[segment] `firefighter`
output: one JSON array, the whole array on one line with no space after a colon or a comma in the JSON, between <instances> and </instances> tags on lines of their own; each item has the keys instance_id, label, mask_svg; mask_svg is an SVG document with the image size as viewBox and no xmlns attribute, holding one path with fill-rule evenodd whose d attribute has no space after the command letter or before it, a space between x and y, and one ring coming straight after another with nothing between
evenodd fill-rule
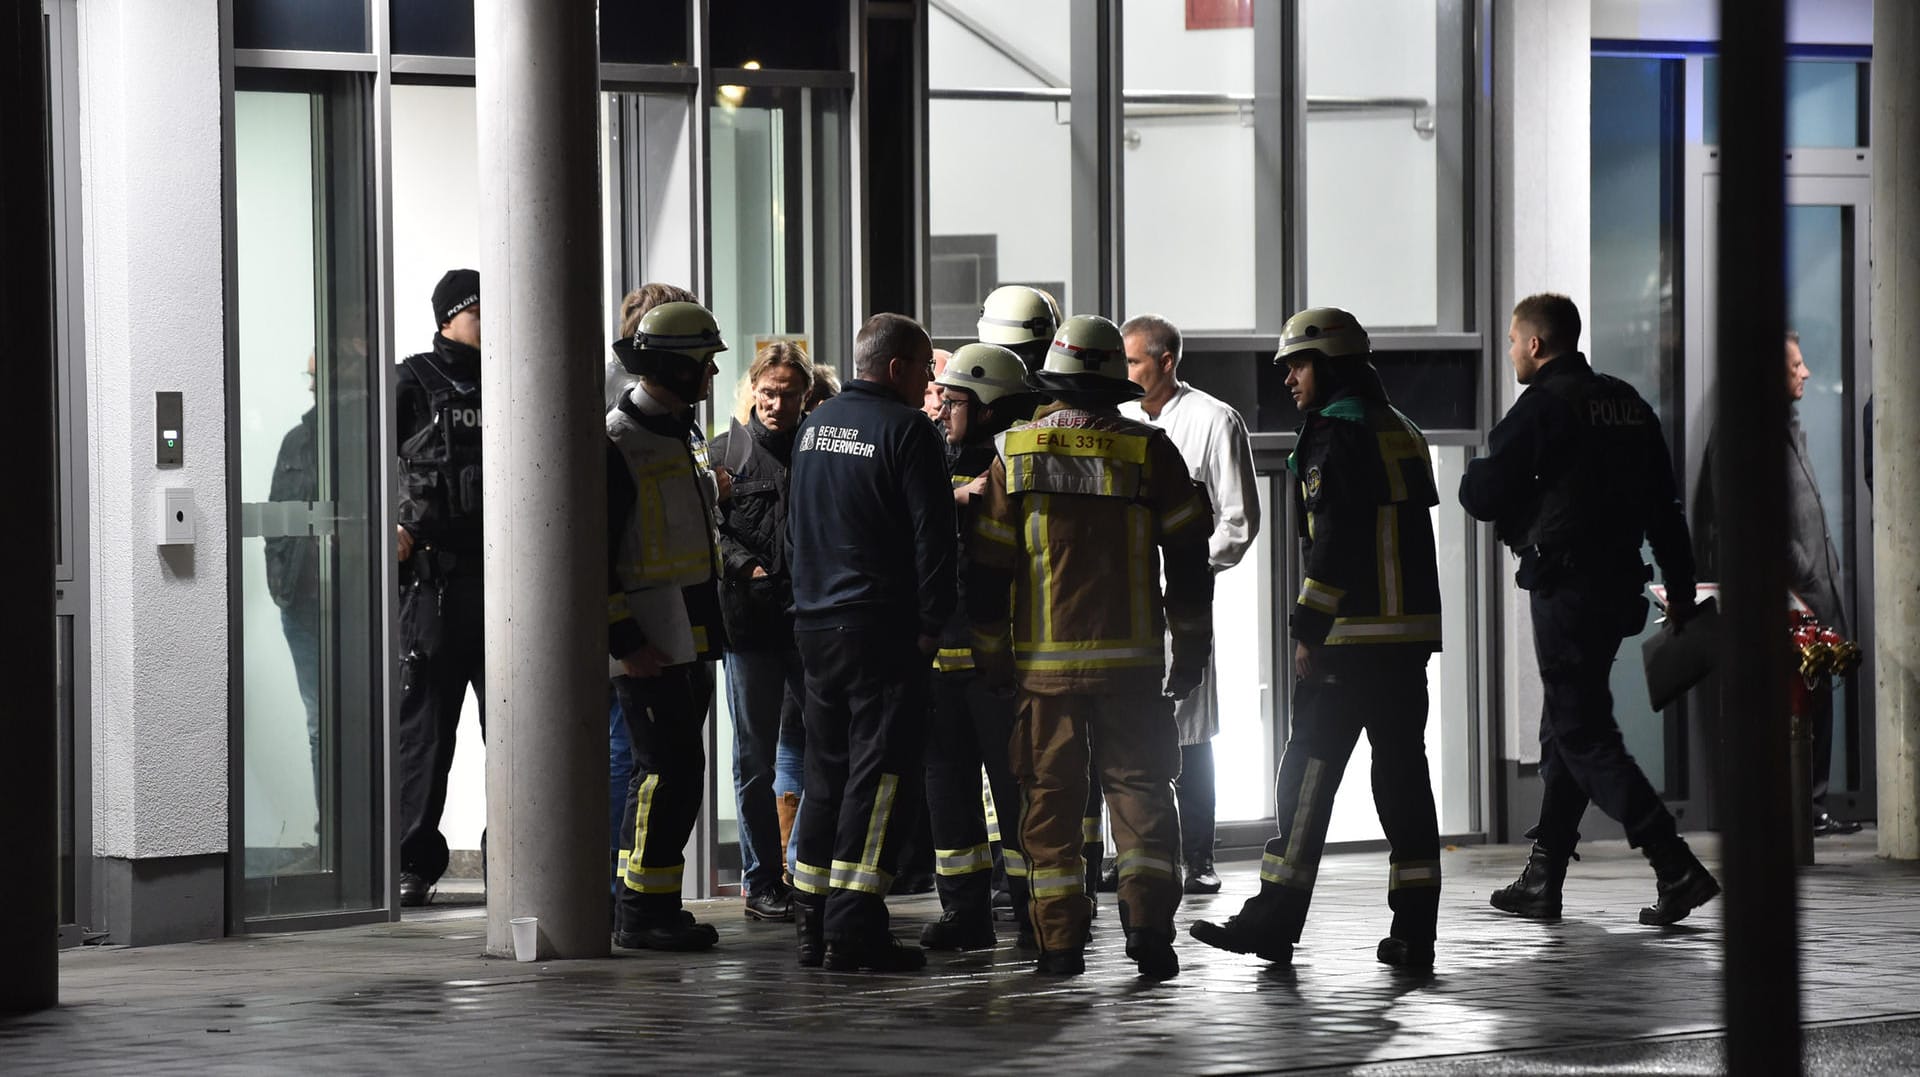
<instances>
[{"instance_id":1,"label":"firefighter","mask_svg":"<svg viewBox=\"0 0 1920 1077\"><path fill-rule=\"evenodd\" d=\"M1380 962L1415 972L1433 965L1440 881L1438 826L1423 739L1428 712L1426 664L1441 642L1438 571L1429 512L1438 500L1427 444L1418 427L1392 407L1370 360L1370 338L1352 314L1333 308L1313 308L1289 318L1275 360L1287 368L1287 384L1304 418L1290 468L1306 575L1290 617L1296 679L1292 728L1276 781L1277 836L1266 843L1259 892L1222 925L1198 920L1189 930L1196 939L1222 949L1288 964L1306 919L1337 788L1361 731L1370 739L1374 801L1389 845L1388 904L1393 913L1391 933L1376 948Z\"/></svg>"},{"instance_id":2,"label":"firefighter","mask_svg":"<svg viewBox=\"0 0 1920 1077\"><path fill-rule=\"evenodd\" d=\"M981 791L981 771L984 766L998 824L1000 849L1021 940L1033 942L1027 917L1026 866L1019 847L1019 794L1009 766L1008 743L1014 716L1010 699L985 691L974 674L970 627L959 609L942 634L936 658L926 768L927 799L936 857L936 884L942 907L941 918L922 929L921 946L933 950L989 949L997 942L991 911L992 846ZM994 437L1034 411L1035 398L1025 386L1026 367L1015 353L998 345L974 342L955 352L937 381L943 392L940 408L947 439L957 453L951 468L963 579L973 506L983 489L995 452Z\"/></svg>"},{"instance_id":3,"label":"firefighter","mask_svg":"<svg viewBox=\"0 0 1920 1077\"><path fill-rule=\"evenodd\" d=\"M705 950L717 942L717 932L681 907L683 851L699 812L703 789L705 720L713 686L713 666L723 644L716 588L720 485L708 462L705 442L695 423L694 406L709 396L717 369L711 356L726 349L712 314L697 303L668 301L642 315L632 336L613 345L624 367L639 379L607 414L609 649L619 668L613 681L632 746L635 766L621 828L621 848L629 850L622 868L614 942L619 947L680 951Z\"/></svg>"},{"instance_id":4,"label":"firefighter","mask_svg":"<svg viewBox=\"0 0 1920 1077\"><path fill-rule=\"evenodd\" d=\"M1117 405L1140 394L1128 378L1120 329L1105 318L1080 315L1061 324L1041 369L1027 383L1053 399L1030 423L1000 434L975 520L967 592L978 675L989 691L1016 692L1017 713L1010 760L1026 799L1020 837L1029 868L1030 914L1040 950L1036 971L1049 975L1079 975L1094 909L1086 879L1083 823L1090 759L1104 789L1118 846L1120 909L1128 954L1147 980L1177 976L1172 917L1181 899L1179 823L1173 787L1181 758L1172 704L1199 684L1211 644L1212 579L1206 558L1212 511L1165 433L1118 416ZM1171 630L1171 671L1163 637Z\"/></svg>"}]
</instances>

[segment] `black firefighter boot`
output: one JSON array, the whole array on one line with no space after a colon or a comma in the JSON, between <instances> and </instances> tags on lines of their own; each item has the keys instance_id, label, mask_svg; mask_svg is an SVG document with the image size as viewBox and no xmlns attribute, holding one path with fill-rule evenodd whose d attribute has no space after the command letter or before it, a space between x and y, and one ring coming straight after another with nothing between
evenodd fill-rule
<instances>
[{"instance_id":1,"label":"black firefighter boot","mask_svg":"<svg viewBox=\"0 0 1920 1077\"><path fill-rule=\"evenodd\" d=\"M1290 964L1303 917L1286 915L1288 902L1279 885L1263 879L1260 891L1244 903L1239 913L1218 924L1204 920L1196 920L1189 926L1189 934L1197 940L1215 948L1241 954L1252 954L1264 960L1284 965Z\"/></svg>"},{"instance_id":2,"label":"black firefighter boot","mask_svg":"<svg viewBox=\"0 0 1920 1077\"><path fill-rule=\"evenodd\" d=\"M1120 915L1125 936L1125 950L1127 957L1135 962L1141 978L1151 982L1160 982L1171 979L1178 975L1180 967L1173 945L1173 928L1171 923L1154 926L1135 926L1127 904L1123 902L1120 906Z\"/></svg>"},{"instance_id":3,"label":"black firefighter boot","mask_svg":"<svg viewBox=\"0 0 1920 1077\"><path fill-rule=\"evenodd\" d=\"M1532 845L1525 867L1516 881L1490 895L1489 903L1496 909L1526 918L1540 920L1559 920L1562 914L1562 891L1569 859L1579 859L1576 853L1558 854L1537 842Z\"/></svg>"},{"instance_id":4,"label":"black firefighter boot","mask_svg":"<svg viewBox=\"0 0 1920 1077\"><path fill-rule=\"evenodd\" d=\"M1683 839L1676 835L1647 846L1644 851L1656 873L1657 895L1653 905L1641 908L1638 922L1650 926L1662 926L1676 923L1720 893L1720 885L1694 855Z\"/></svg>"},{"instance_id":5,"label":"black firefighter boot","mask_svg":"<svg viewBox=\"0 0 1920 1077\"><path fill-rule=\"evenodd\" d=\"M956 951L991 949L997 944L991 905L990 874L983 870L960 875L936 875L936 883L943 909L940 919L924 926L920 936L920 945L927 950Z\"/></svg>"},{"instance_id":6,"label":"black firefighter boot","mask_svg":"<svg viewBox=\"0 0 1920 1077\"><path fill-rule=\"evenodd\" d=\"M797 889L792 896L792 908L793 920L796 926L798 965L804 968L818 968L822 966L825 954L825 946L823 934L823 899L810 895L804 898Z\"/></svg>"}]
</instances>

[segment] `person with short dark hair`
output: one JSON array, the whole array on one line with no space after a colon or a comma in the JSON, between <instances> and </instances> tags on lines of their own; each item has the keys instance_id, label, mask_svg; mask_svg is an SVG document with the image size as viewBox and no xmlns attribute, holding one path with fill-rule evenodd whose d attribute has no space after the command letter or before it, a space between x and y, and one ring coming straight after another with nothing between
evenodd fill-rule
<instances>
[{"instance_id":1,"label":"person with short dark hair","mask_svg":"<svg viewBox=\"0 0 1920 1077\"><path fill-rule=\"evenodd\" d=\"M480 278L476 270L454 269L444 274L431 295L437 331L430 351L407 357L398 374L395 390L400 487L396 538L401 592L400 633L402 659L397 744L400 779L400 903L407 908L426 904L432 887L448 867L449 849L439 829L465 694L472 687L484 731L485 709L484 585L483 581L480 360Z\"/></svg>"},{"instance_id":2,"label":"person with short dark hair","mask_svg":"<svg viewBox=\"0 0 1920 1077\"><path fill-rule=\"evenodd\" d=\"M1621 642L1644 628L1649 604L1641 592L1653 573L1639 554L1646 539L1667 583L1669 617L1678 631L1694 613L1695 565L1665 439L1657 415L1628 383L1595 371L1577 349L1581 326L1578 308L1564 295L1541 293L1518 302L1511 319L1509 360L1524 391L1489 435L1488 454L1470 462L1460 485L1459 502L1475 518L1494 523L1500 539L1521 557L1515 581L1528 595L1543 692L1540 773L1544 795L1528 861L1518 881L1490 896L1493 907L1531 919L1559 919L1566 868L1579 839L1578 825L1591 801L1624 827L1630 844L1645 853L1657 876L1656 899L1638 914L1643 925L1674 924L1719 893L1719 885L1678 834L1674 819L1627 749L1613 713L1608 677Z\"/></svg>"},{"instance_id":3,"label":"person with short dark hair","mask_svg":"<svg viewBox=\"0 0 1920 1077\"><path fill-rule=\"evenodd\" d=\"M790 469L787 562L792 573L795 635L805 669L806 787L799 814L792 868L799 963L846 970L907 971L924 966L924 952L892 937L884 896L891 886L912 804L920 798L931 655L956 600L954 515L941 438L919 409L932 373L932 344L923 328L905 315L877 314L864 323L855 338L855 379L801 424Z\"/></svg>"}]
</instances>

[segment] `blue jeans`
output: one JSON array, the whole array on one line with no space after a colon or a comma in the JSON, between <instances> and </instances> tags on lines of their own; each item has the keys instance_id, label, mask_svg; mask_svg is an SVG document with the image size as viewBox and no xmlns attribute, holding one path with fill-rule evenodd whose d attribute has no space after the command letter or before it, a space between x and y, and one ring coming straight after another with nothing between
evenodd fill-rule
<instances>
[{"instance_id":1,"label":"blue jeans","mask_svg":"<svg viewBox=\"0 0 1920 1077\"><path fill-rule=\"evenodd\" d=\"M780 846L775 788L784 696L790 690L797 696L804 690L798 651L790 648L782 650L729 651L725 657L727 697L734 730L733 770L742 861L743 891L750 895L779 883L784 859Z\"/></svg>"},{"instance_id":2,"label":"blue jeans","mask_svg":"<svg viewBox=\"0 0 1920 1077\"><path fill-rule=\"evenodd\" d=\"M321 801L319 756L320 751L319 694L320 668L320 646L318 636L319 610L310 603L281 608L283 632L289 647L296 678L297 688L305 710L316 801Z\"/></svg>"},{"instance_id":3,"label":"blue jeans","mask_svg":"<svg viewBox=\"0 0 1920 1077\"><path fill-rule=\"evenodd\" d=\"M781 723L776 754L774 788L777 797L792 793L800 795L804 802L804 763L805 733L800 697L789 691L783 699ZM787 863L791 863L793 855L793 840L790 834L788 845L783 854Z\"/></svg>"},{"instance_id":4,"label":"blue jeans","mask_svg":"<svg viewBox=\"0 0 1920 1077\"><path fill-rule=\"evenodd\" d=\"M634 766L632 750L621 707L617 695L609 683L609 757L610 822L609 839L612 868L610 888L612 894L617 897L621 886L619 858L620 837L627 794Z\"/></svg>"}]
</instances>

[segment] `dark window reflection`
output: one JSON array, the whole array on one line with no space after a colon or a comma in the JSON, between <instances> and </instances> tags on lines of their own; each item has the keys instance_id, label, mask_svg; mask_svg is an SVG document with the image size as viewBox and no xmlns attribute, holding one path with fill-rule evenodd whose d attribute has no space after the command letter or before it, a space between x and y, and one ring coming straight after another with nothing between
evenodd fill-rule
<instances>
[{"instance_id":1,"label":"dark window reflection","mask_svg":"<svg viewBox=\"0 0 1920 1077\"><path fill-rule=\"evenodd\" d=\"M392 0L390 11L393 52L399 55L422 55L460 57L471 57L475 55L474 12L473 0Z\"/></svg>"},{"instance_id":2,"label":"dark window reflection","mask_svg":"<svg viewBox=\"0 0 1920 1077\"><path fill-rule=\"evenodd\" d=\"M1475 367L1483 360L1479 351L1377 351L1372 358L1394 406L1426 431L1474 429L1475 423ZM1266 433L1293 432L1302 419L1285 384L1286 371L1267 360L1257 364L1258 404L1253 430ZM1187 364L1183 360L1181 373L1186 374Z\"/></svg>"},{"instance_id":3,"label":"dark window reflection","mask_svg":"<svg viewBox=\"0 0 1920 1077\"><path fill-rule=\"evenodd\" d=\"M845 46L844 5L801 4L785 0L712 0L710 14L715 68L741 67L750 61L769 69L845 70Z\"/></svg>"},{"instance_id":4,"label":"dark window reflection","mask_svg":"<svg viewBox=\"0 0 1920 1077\"><path fill-rule=\"evenodd\" d=\"M602 61L610 63L682 64L689 62L688 0L602 0L600 7L600 52ZM716 26L720 17L715 13Z\"/></svg>"},{"instance_id":5,"label":"dark window reflection","mask_svg":"<svg viewBox=\"0 0 1920 1077\"><path fill-rule=\"evenodd\" d=\"M234 44L236 48L350 52L365 52L369 50L365 0L233 0Z\"/></svg>"}]
</instances>

